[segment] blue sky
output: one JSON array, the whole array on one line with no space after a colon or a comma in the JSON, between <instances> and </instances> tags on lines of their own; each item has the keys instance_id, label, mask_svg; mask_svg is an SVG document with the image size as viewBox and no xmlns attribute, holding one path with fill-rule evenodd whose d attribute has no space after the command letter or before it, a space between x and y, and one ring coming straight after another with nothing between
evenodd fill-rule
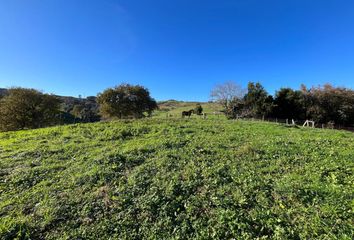
<instances>
[{"instance_id":1,"label":"blue sky","mask_svg":"<svg viewBox=\"0 0 354 240\"><path fill-rule=\"evenodd\" d=\"M272 95L276 89L287 86L297 88L303 83L309 86L327 83L354 88L354 1L350 0L213 0L180 0L176 1L156 0L16 0L7 1L0 1L0 87L20 86L37 88L50 93L76 96L80 94L84 96L95 95L106 88L124 82L145 85L157 100L171 99L208 101L210 91L216 84L231 80L245 86L248 81L260 81Z\"/></svg>"}]
</instances>

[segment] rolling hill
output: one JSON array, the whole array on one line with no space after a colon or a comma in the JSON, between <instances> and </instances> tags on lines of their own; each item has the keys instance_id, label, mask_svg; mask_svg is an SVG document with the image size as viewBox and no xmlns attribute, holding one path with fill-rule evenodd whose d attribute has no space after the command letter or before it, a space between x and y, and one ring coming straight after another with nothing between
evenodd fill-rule
<instances>
[{"instance_id":1,"label":"rolling hill","mask_svg":"<svg viewBox=\"0 0 354 240\"><path fill-rule=\"evenodd\" d=\"M158 104L159 108L158 110L154 112L154 117L159 117L157 118L165 117L168 115L173 118L180 118L181 116L182 111L187 111L195 108L197 104L201 105L203 109L203 112L210 116L212 116L216 114L221 114L222 109L221 105L218 104L214 102L200 102L184 101L168 100L166 101L159 101ZM195 119L198 116L194 116Z\"/></svg>"}]
</instances>

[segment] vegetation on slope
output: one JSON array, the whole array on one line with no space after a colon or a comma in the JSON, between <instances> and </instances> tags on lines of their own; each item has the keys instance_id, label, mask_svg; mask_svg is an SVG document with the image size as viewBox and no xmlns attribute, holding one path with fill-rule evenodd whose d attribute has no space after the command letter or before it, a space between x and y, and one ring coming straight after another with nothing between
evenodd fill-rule
<instances>
[{"instance_id":1,"label":"vegetation on slope","mask_svg":"<svg viewBox=\"0 0 354 240\"><path fill-rule=\"evenodd\" d=\"M0 238L63 239L228 239L236 238L327 239L339 238L350 239L353 234L353 184L354 134L347 132L328 130L288 128L284 126L269 123L238 121L189 119L182 120L144 119L146 120L72 125L25 131L0 133Z\"/></svg>"}]
</instances>

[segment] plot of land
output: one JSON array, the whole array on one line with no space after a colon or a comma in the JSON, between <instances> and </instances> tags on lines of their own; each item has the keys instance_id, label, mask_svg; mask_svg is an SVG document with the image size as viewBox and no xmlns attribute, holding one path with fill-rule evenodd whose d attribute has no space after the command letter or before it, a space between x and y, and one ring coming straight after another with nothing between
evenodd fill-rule
<instances>
[{"instance_id":1,"label":"plot of land","mask_svg":"<svg viewBox=\"0 0 354 240\"><path fill-rule=\"evenodd\" d=\"M270 123L208 119L151 119L134 121L71 125L27 131L0 133L0 239L20 238L43 239L196 239L248 239L261 238L352 239L353 231L354 133L331 130L292 128Z\"/></svg>"}]
</instances>

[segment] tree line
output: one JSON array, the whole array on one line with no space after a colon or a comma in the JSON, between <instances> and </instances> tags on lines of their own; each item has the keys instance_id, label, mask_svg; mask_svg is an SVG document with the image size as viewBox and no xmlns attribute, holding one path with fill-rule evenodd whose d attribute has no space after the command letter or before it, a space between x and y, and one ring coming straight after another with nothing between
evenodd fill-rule
<instances>
[{"instance_id":1,"label":"tree line","mask_svg":"<svg viewBox=\"0 0 354 240\"><path fill-rule=\"evenodd\" d=\"M342 87L335 87L329 84L322 86L308 88L303 84L298 91L291 88L281 88L277 90L274 96L270 95L260 83L249 82L246 90L231 81L217 86L212 90L211 95L212 99L223 105L224 112L228 118L251 117L260 118L264 117L273 118L304 120L312 120L318 123L324 123L340 124L346 126L350 126L354 124L354 90Z\"/></svg>"},{"instance_id":2,"label":"tree line","mask_svg":"<svg viewBox=\"0 0 354 240\"><path fill-rule=\"evenodd\" d=\"M6 131L44 127L56 125L83 122L92 122L114 118L141 118L151 116L153 111L158 109L157 102L151 97L148 89L139 85L122 84L113 88L109 88L95 96L84 98L64 97L46 94L34 89L18 88L0 89L0 131ZM266 117L301 120L313 120L319 123L332 123L350 126L354 124L354 90L346 88L337 87L327 84L323 86L308 88L302 85L300 89L282 88L277 91L274 96L270 95L260 83L249 82L246 90L233 82L227 82L215 87L211 93L212 100L222 105L224 114L230 119L255 117L259 118ZM197 114L201 114L203 110L201 106L197 106L193 111Z\"/></svg>"},{"instance_id":3,"label":"tree line","mask_svg":"<svg viewBox=\"0 0 354 240\"><path fill-rule=\"evenodd\" d=\"M20 88L11 88L5 91L3 88L0 94L0 131L9 131L25 129L31 129L56 125L84 122L95 122L103 119L116 118L141 118L147 116L151 116L152 112L158 107L156 101L150 96L150 92L145 87L138 85L122 84L114 88L108 88L96 97L79 98L69 97L64 97L46 94L34 89Z\"/></svg>"}]
</instances>

